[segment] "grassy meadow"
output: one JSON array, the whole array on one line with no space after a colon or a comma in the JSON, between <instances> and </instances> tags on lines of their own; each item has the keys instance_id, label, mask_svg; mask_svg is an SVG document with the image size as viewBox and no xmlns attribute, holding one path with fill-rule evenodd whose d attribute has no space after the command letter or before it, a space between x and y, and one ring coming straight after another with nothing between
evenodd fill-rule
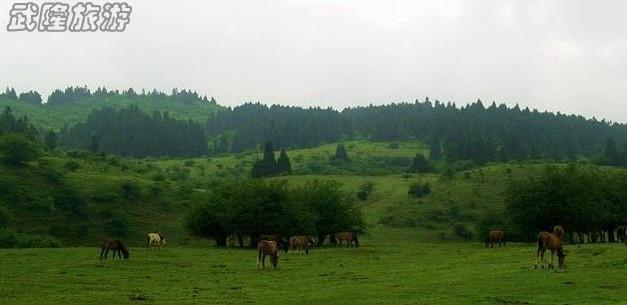
<instances>
[{"instance_id":1,"label":"grassy meadow","mask_svg":"<svg viewBox=\"0 0 627 305\"><path fill-rule=\"evenodd\" d=\"M564 271L534 270L534 245L509 243L505 248L487 249L478 243L433 241L416 230L394 229L377 226L362 242L362 246L356 249L336 248L315 249L309 256L281 252L278 270L257 270L255 250L218 249L205 245L182 247L173 242L165 249L149 252L142 248L131 248L131 259L124 261L98 261L99 250L95 247L43 249L0 250L0 304L284 304L596 304L627 304L627 249L622 245L567 245L567 267Z\"/></svg>"},{"instance_id":2,"label":"grassy meadow","mask_svg":"<svg viewBox=\"0 0 627 305\"><path fill-rule=\"evenodd\" d=\"M335 148L332 144L314 148L289 150L294 175L274 178L287 180L289 184L299 185L315 179L338 180L350 196L368 181L375 186L367 200L356 200L363 210L370 229L358 249L320 248L308 256L281 253L279 270L257 271L255 250L217 249L212 242L190 238L183 228L183 216L190 206L189 193L209 191L219 180L249 176L250 165L261 153L250 151L243 154L191 159L159 158L134 159L111 156L103 158L58 155L48 156L24 168L1 167L0 192L5 200L29 203L13 210L13 226L27 232L43 233L57 232L54 223L63 223L69 234L85 233L62 240L64 248L38 249L0 249L0 304L377 304L627 304L627 246L616 244L566 245L566 270L533 270L535 248L533 244L511 243L501 249L485 249L473 225L488 211L501 211L506 188L509 184L535 175L544 169L546 163L500 163L459 171L450 177L441 173L407 174L403 172L416 152L426 153L426 147L420 143L402 142L397 144L351 141L345 143L352 161L348 164L338 164L330 160ZM131 258L126 261L99 261L99 242L106 233L106 220L115 217L127 219L128 232L123 241L130 246ZM70 187L84 200L80 217L48 209L53 191L61 187ZM143 247L145 233L160 229L169 237L166 249L148 252ZM413 182L429 183L433 192L421 198L408 197L407 190ZM452 224L461 224L476 235L464 242L452 229ZM130 197L121 190L130 182L138 193Z\"/></svg>"}]
</instances>

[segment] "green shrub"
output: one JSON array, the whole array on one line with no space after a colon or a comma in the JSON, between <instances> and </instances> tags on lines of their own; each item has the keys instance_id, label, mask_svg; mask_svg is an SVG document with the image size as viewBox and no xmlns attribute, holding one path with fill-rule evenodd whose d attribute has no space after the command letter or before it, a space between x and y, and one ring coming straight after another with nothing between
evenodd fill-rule
<instances>
[{"instance_id":1,"label":"green shrub","mask_svg":"<svg viewBox=\"0 0 627 305\"><path fill-rule=\"evenodd\" d=\"M459 160L461 161L456 161L452 166L453 170L457 172L464 171L474 168L475 166L474 162L471 160Z\"/></svg>"},{"instance_id":2,"label":"green shrub","mask_svg":"<svg viewBox=\"0 0 627 305\"><path fill-rule=\"evenodd\" d=\"M453 225L453 231L456 236L461 238L465 240L472 240L473 236L473 235L472 231L467 228L463 223L457 223Z\"/></svg>"},{"instance_id":3,"label":"green shrub","mask_svg":"<svg viewBox=\"0 0 627 305\"><path fill-rule=\"evenodd\" d=\"M186 160L184 163L185 166L187 167L191 167L195 165L195 161L193 160Z\"/></svg>"},{"instance_id":4,"label":"green shrub","mask_svg":"<svg viewBox=\"0 0 627 305\"><path fill-rule=\"evenodd\" d=\"M360 185L357 195L356 193L358 199L363 201L367 200L369 196L372 192L374 189L375 184L371 181L367 181Z\"/></svg>"},{"instance_id":5,"label":"green shrub","mask_svg":"<svg viewBox=\"0 0 627 305\"><path fill-rule=\"evenodd\" d=\"M8 227L9 223L11 222L12 216L9 210L3 206L0 205L0 229L4 229L4 228Z\"/></svg>"},{"instance_id":6,"label":"green shrub","mask_svg":"<svg viewBox=\"0 0 627 305\"><path fill-rule=\"evenodd\" d=\"M134 201L138 200L141 196L141 190L139 186L136 182L132 181L125 181L120 186L122 198L126 199L130 201Z\"/></svg>"},{"instance_id":7,"label":"green shrub","mask_svg":"<svg viewBox=\"0 0 627 305\"><path fill-rule=\"evenodd\" d=\"M160 173L158 173L152 176L152 180L156 182L161 182L166 180L166 176Z\"/></svg>"},{"instance_id":8,"label":"green shrub","mask_svg":"<svg viewBox=\"0 0 627 305\"><path fill-rule=\"evenodd\" d=\"M6 164L13 166L18 166L30 161L35 160L41 155L41 150L37 143L30 141L25 135L10 133L0 137L0 160Z\"/></svg>"},{"instance_id":9,"label":"green shrub","mask_svg":"<svg viewBox=\"0 0 627 305\"><path fill-rule=\"evenodd\" d=\"M106 222L104 227L104 231L108 236L117 237L123 237L129 235L129 228L128 221L123 217L119 215L114 215Z\"/></svg>"},{"instance_id":10,"label":"green shrub","mask_svg":"<svg viewBox=\"0 0 627 305\"><path fill-rule=\"evenodd\" d=\"M79 163L73 160L69 160L71 161L68 161L64 164L64 168L72 172L73 172L79 169L81 166Z\"/></svg>"},{"instance_id":11,"label":"green shrub","mask_svg":"<svg viewBox=\"0 0 627 305\"><path fill-rule=\"evenodd\" d=\"M408 194L413 196L419 198L428 194L431 193L431 188L429 184L427 183L415 182L417 183L412 183L409 187Z\"/></svg>"},{"instance_id":12,"label":"green shrub","mask_svg":"<svg viewBox=\"0 0 627 305\"><path fill-rule=\"evenodd\" d=\"M24 233L20 233L13 230L7 229L0 231L0 248L43 248L60 247L60 242L56 239L47 235L40 235Z\"/></svg>"}]
</instances>

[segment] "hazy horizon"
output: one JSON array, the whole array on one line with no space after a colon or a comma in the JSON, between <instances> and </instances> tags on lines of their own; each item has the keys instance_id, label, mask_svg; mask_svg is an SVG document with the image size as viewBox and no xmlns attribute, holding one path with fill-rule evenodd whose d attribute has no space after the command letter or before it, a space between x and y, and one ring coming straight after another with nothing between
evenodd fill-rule
<instances>
[{"instance_id":1,"label":"hazy horizon","mask_svg":"<svg viewBox=\"0 0 627 305\"><path fill-rule=\"evenodd\" d=\"M461 105L481 99L486 106L494 101L534 109L581 115L625 123L627 87L622 84L627 76L627 21L621 16L627 5L619 1L605 1L603 5L581 1L475 1L453 0L418 3L411 1L316 1L310 0L242 1L204 1L128 0L133 7L131 22L124 33L48 33L6 32L12 0L0 3L0 39L3 43L0 59L0 87L13 87L18 91L36 90L46 96L54 89L70 86L106 87L110 89L156 89L168 92L174 87L194 90L203 95L214 96L220 105L231 106L257 101L267 104L331 107L335 109L372 104L421 101L427 96L433 101L452 102ZM61 1L72 5L79 1ZM99 5L107 1L92 1Z\"/></svg>"}]
</instances>

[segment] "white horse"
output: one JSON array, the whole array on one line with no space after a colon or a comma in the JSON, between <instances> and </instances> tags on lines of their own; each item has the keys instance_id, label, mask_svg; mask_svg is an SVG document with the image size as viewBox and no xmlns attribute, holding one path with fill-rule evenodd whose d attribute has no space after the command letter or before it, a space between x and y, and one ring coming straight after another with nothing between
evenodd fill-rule
<instances>
[{"instance_id":1,"label":"white horse","mask_svg":"<svg viewBox=\"0 0 627 305\"><path fill-rule=\"evenodd\" d=\"M157 247L157 249L159 249L166 244L166 240L164 236L159 233L149 233L147 236L147 250L151 250L153 247Z\"/></svg>"}]
</instances>

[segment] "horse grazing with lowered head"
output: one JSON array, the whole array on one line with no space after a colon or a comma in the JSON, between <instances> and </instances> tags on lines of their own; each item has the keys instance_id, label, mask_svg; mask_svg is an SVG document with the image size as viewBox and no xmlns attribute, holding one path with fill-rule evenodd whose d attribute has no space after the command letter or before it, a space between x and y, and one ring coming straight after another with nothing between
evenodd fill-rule
<instances>
[{"instance_id":1,"label":"horse grazing with lowered head","mask_svg":"<svg viewBox=\"0 0 627 305\"><path fill-rule=\"evenodd\" d=\"M261 240L258 244L258 255L257 264L258 270L260 267L260 263L264 270L265 268L265 262L266 256L270 256L270 260L275 270L277 269L279 256L279 250L278 245L276 241Z\"/></svg>"},{"instance_id":2,"label":"horse grazing with lowered head","mask_svg":"<svg viewBox=\"0 0 627 305\"><path fill-rule=\"evenodd\" d=\"M264 240L269 241L275 241L280 248L286 253L288 252L289 248L289 241L285 239L279 234L261 234L257 239L258 243Z\"/></svg>"},{"instance_id":3,"label":"horse grazing with lowered head","mask_svg":"<svg viewBox=\"0 0 627 305\"><path fill-rule=\"evenodd\" d=\"M339 246L341 247L343 242L345 241L346 243L346 247L359 247L359 242L358 238L356 234L352 232L341 232L337 234L338 247Z\"/></svg>"},{"instance_id":4,"label":"horse grazing with lowered head","mask_svg":"<svg viewBox=\"0 0 627 305\"><path fill-rule=\"evenodd\" d=\"M113 259L115 259L116 252L118 254L118 258L122 260L122 255L127 260L130 256L129 252L119 239L110 238L105 236L101 244L101 248L100 259L103 260L103 254L106 261L109 250L113 251Z\"/></svg>"},{"instance_id":5,"label":"horse grazing with lowered head","mask_svg":"<svg viewBox=\"0 0 627 305\"><path fill-rule=\"evenodd\" d=\"M156 232L158 233L148 233L147 236L147 244L146 246L147 250L152 250L152 248L157 247L155 248L160 249L163 245L165 248L166 241L165 237L160 233Z\"/></svg>"},{"instance_id":6,"label":"horse grazing with lowered head","mask_svg":"<svg viewBox=\"0 0 627 305\"><path fill-rule=\"evenodd\" d=\"M564 266L565 254L563 248L563 241L564 229L559 225L554 227L553 234L545 231L540 232L537 237L537 252L535 268L537 268L540 258L542 261L542 268L546 268L545 267L546 262L544 258L544 254L547 249L551 251L550 261L546 267L551 269L554 268L553 263L553 257L557 253L559 268L563 268Z\"/></svg>"},{"instance_id":7,"label":"horse grazing with lowered head","mask_svg":"<svg viewBox=\"0 0 627 305\"><path fill-rule=\"evenodd\" d=\"M310 249L313 249L313 247L315 243L314 239L310 236L306 236L300 235L298 236L293 236L289 239L290 247L293 252L297 251L302 254L309 254Z\"/></svg>"},{"instance_id":8,"label":"horse grazing with lowered head","mask_svg":"<svg viewBox=\"0 0 627 305\"><path fill-rule=\"evenodd\" d=\"M489 247L494 248L495 244L499 244L498 245L499 248L505 245L505 236L503 231L499 230L491 230L488 234L485 245L486 247L491 246Z\"/></svg>"}]
</instances>

